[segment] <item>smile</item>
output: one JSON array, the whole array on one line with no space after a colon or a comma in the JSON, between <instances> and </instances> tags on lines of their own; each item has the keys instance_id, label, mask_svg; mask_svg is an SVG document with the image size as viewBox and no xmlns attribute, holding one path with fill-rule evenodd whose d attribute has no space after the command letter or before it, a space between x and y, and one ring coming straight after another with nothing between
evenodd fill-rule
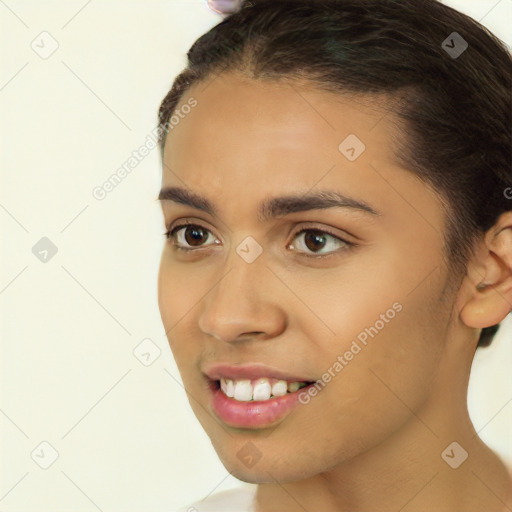
<instances>
[{"instance_id":1,"label":"smile","mask_svg":"<svg viewBox=\"0 0 512 512\"><path fill-rule=\"evenodd\" d=\"M243 379L237 380L223 379L215 381L209 380L210 402L210 407L214 415L226 425L237 428L258 429L271 427L282 421L293 409L300 405L299 394L308 390L314 383L299 382L295 381L291 382L261 378L255 380ZM233 393L232 397L227 395Z\"/></svg>"},{"instance_id":2,"label":"smile","mask_svg":"<svg viewBox=\"0 0 512 512\"><path fill-rule=\"evenodd\" d=\"M221 391L228 397L238 401L246 402L249 401L264 401L283 396L289 393L293 393L306 386L311 382L300 382L296 381L290 382L273 378L264 378L255 379L235 379L221 378L219 382Z\"/></svg>"}]
</instances>

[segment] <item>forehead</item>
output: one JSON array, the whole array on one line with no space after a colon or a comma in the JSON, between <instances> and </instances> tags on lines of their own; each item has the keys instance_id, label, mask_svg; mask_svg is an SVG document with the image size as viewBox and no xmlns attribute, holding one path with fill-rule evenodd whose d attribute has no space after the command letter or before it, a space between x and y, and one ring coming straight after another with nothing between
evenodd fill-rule
<instances>
[{"instance_id":1,"label":"forehead","mask_svg":"<svg viewBox=\"0 0 512 512\"><path fill-rule=\"evenodd\" d=\"M363 160L373 157L392 162L394 155L391 145L394 128L389 114L382 105L382 99L368 96L342 95L320 90L308 82L252 80L236 74L225 74L194 85L183 95L175 111L181 115L178 123L171 126L165 145L164 162L170 166L185 170L189 174L207 162L219 172L229 162L231 177L236 169L247 178L268 165L279 165L280 172L292 171L296 179L302 167L314 171L327 169L336 163L354 167L358 164L347 160L340 151L340 146L350 135L350 140L360 141L358 151L364 146ZM198 104L192 109L186 108L186 114L180 113L184 105L193 99Z\"/></svg>"}]
</instances>

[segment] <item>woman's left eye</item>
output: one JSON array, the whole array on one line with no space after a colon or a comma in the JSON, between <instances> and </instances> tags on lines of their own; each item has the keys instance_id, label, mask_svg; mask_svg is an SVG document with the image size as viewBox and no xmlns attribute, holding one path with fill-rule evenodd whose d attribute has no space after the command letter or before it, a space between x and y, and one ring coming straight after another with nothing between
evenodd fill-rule
<instances>
[{"instance_id":1,"label":"woman's left eye","mask_svg":"<svg viewBox=\"0 0 512 512\"><path fill-rule=\"evenodd\" d=\"M331 233L320 229L307 228L300 231L294 235L294 240L304 233L303 241L300 245L308 250L312 251L312 254L303 254L304 256L309 257L319 258L331 255L335 253L349 248L356 244L347 241ZM319 252L329 246L333 247L333 250L323 252ZM288 248L296 249L295 245L293 243L288 245ZM328 239L335 241L329 244Z\"/></svg>"},{"instance_id":2,"label":"woman's left eye","mask_svg":"<svg viewBox=\"0 0 512 512\"><path fill-rule=\"evenodd\" d=\"M305 249L305 252L298 250L299 254L306 257L319 258L328 256L341 250L345 250L355 245L325 230L312 228L306 228L294 234L293 240L298 239L301 235L305 235L302 242L298 244L288 244L287 248L294 250L298 248ZM212 244L217 246L220 242L212 235L211 231L197 224L188 223L179 225L169 230L165 234L166 238L172 241L173 245L179 250L184 251L192 251L202 248L209 239L210 235L217 241ZM332 250L328 250L330 246ZM306 251L310 251L309 255Z\"/></svg>"}]
</instances>

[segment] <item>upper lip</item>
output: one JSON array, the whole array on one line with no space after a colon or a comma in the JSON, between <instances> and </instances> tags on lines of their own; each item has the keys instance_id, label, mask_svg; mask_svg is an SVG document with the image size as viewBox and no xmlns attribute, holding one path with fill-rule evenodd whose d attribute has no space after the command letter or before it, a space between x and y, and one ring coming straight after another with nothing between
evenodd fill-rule
<instances>
[{"instance_id":1,"label":"upper lip","mask_svg":"<svg viewBox=\"0 0 512 512\"><path fill-rule=\"evenodd\" d=\"M221 378L238 379L256 379L265 377L292 382L313 382L313 380L303 376L286 372L276 368L259 363L253 363L236 365L232 365L225 363L218 363L209 365L203 369L203 373L213 380L220 380Z\"/></svg>"}]
</instances>

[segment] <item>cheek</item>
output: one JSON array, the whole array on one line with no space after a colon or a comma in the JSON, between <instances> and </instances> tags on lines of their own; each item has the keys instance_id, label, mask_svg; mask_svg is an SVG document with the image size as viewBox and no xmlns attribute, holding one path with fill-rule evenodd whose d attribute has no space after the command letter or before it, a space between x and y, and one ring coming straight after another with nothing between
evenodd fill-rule
<instances>
[{"instance_id":1,"label":"cheek","mask_svg":"<svg viewBox=\"0 0 512 512\"><path fill-rule=\"evenodd\" d=\"M158 275L158 303L163 326L174 358L183 380L188 386L192 386L197 377L197 362L203 351L197 323L198 312L202 305L202 301L215 282L215 275L207 269L203 272L193 263L189 264L177 262L170 254L170 248L166 246L162 253Z\"/></svg>"},{"instance_id":2,"label":"cheek","mask_svg":"<svg viewBox=\"0 0 512 512\"><path fill-rule=\"evenodd\" d=\"M158 305L163 324L166 332L171 328L172 322L172 318L174 314L174 308L176 300L175 285L173 282L171 273L169 272L170 268L166 260L166 249L164 249L161 257L158 275Z\"/></svg>"},{"instance_id":3,"label":"cheek","mask_svg":"<svg viewBox=\"0 0 512 512\"><path fill-rule=\"evenodd\" d=\"M187 313L191 308L193 304L191 294L195 287L187 286L187 281L190 281L190 276L182 270L180 273L179 266L171 262L168 252L169 248L165 247L162 253L158 275L158 303L163 325L171 348L176 359L180 356L178 350L181 344L174 342L184 337L179 334L187 320Z\"/></svg>"},{"instance_id":4,"label":"cheek","mask_svg":"<svg viewBox=\"0 0 512 512\"><path fill-rule=\"evenodd\" d=\"M436 334L426 321L422 324L418 320L423 314L425 308L414 309L419 305L405 303L401 311L375 335L368 334L366 345L354 337L343 338L328 348L324 347L320 360L318 352L314 351L309 356L316 359L316 367L324 372L322 380L329 374L330 380L309 402L299 408L293 422L281 425L274 435L280 446L282 457L290 461L291 466L303 471L320 470L363 453L380 444L392 434L408 424L413 425L419 423L415 416L428 398L438 361L440 347L430 342ZM312 452L310 460L306 455L308 448ZM340 363L338 356L342 356L344 363ZM290 471L284 464L283 471ZM263 445L269 451L271 446Z\"/></svg>"},{"instance_id":5,"label":"cheek","mask_svg":"<svg viewBox=\"0 0 512 512\"><path fill-rule=\"evenodd\" d=\"M324 382L328 381L318 394L317 405L329 414L332 420L324 423L326 437L341 429L351 438L364 444L371 443L411 418L411 409L418 407L428 396L431 382L439 365L449 313L447 306L440 301L443 283L440 271L429 274L432 260L428 260L420 267L417 262L406 264L398 258L385 257L381 255L369 262L364 255L358 261L359 268L342 267L335 280L326 276L315 281L315 287L305 283L301 290L308 290L308 306L319 315L322 321L309 314L298 327L313 344L309 353Z\"/></svg>"},{"instance_id":6,"label":"cheek","mask_svg":"<svg viewBox=\"0 0 512 512\"><path fill-rule=\"evenodd\" d=\"M443 335L430 325L422 322L420 311L415 311L411 304L402 304L402 310L388 323L378 320L362 330L354 336L340 341L335 350L331 351L327 368L331 368L336 375L328 385L332 387L330 399L341 398L340 404L350 407L350 414L358 413L364 416L371 408L373 417L378 412L377 417L389 416L389 407L408 414L406 404L411 408L423 401L429 392L429 384L435 375L441 353L441 344L437 340ZM342 363L333 367L335 361L340 361L340 355Z\"/></svg>"}]
</instances>

